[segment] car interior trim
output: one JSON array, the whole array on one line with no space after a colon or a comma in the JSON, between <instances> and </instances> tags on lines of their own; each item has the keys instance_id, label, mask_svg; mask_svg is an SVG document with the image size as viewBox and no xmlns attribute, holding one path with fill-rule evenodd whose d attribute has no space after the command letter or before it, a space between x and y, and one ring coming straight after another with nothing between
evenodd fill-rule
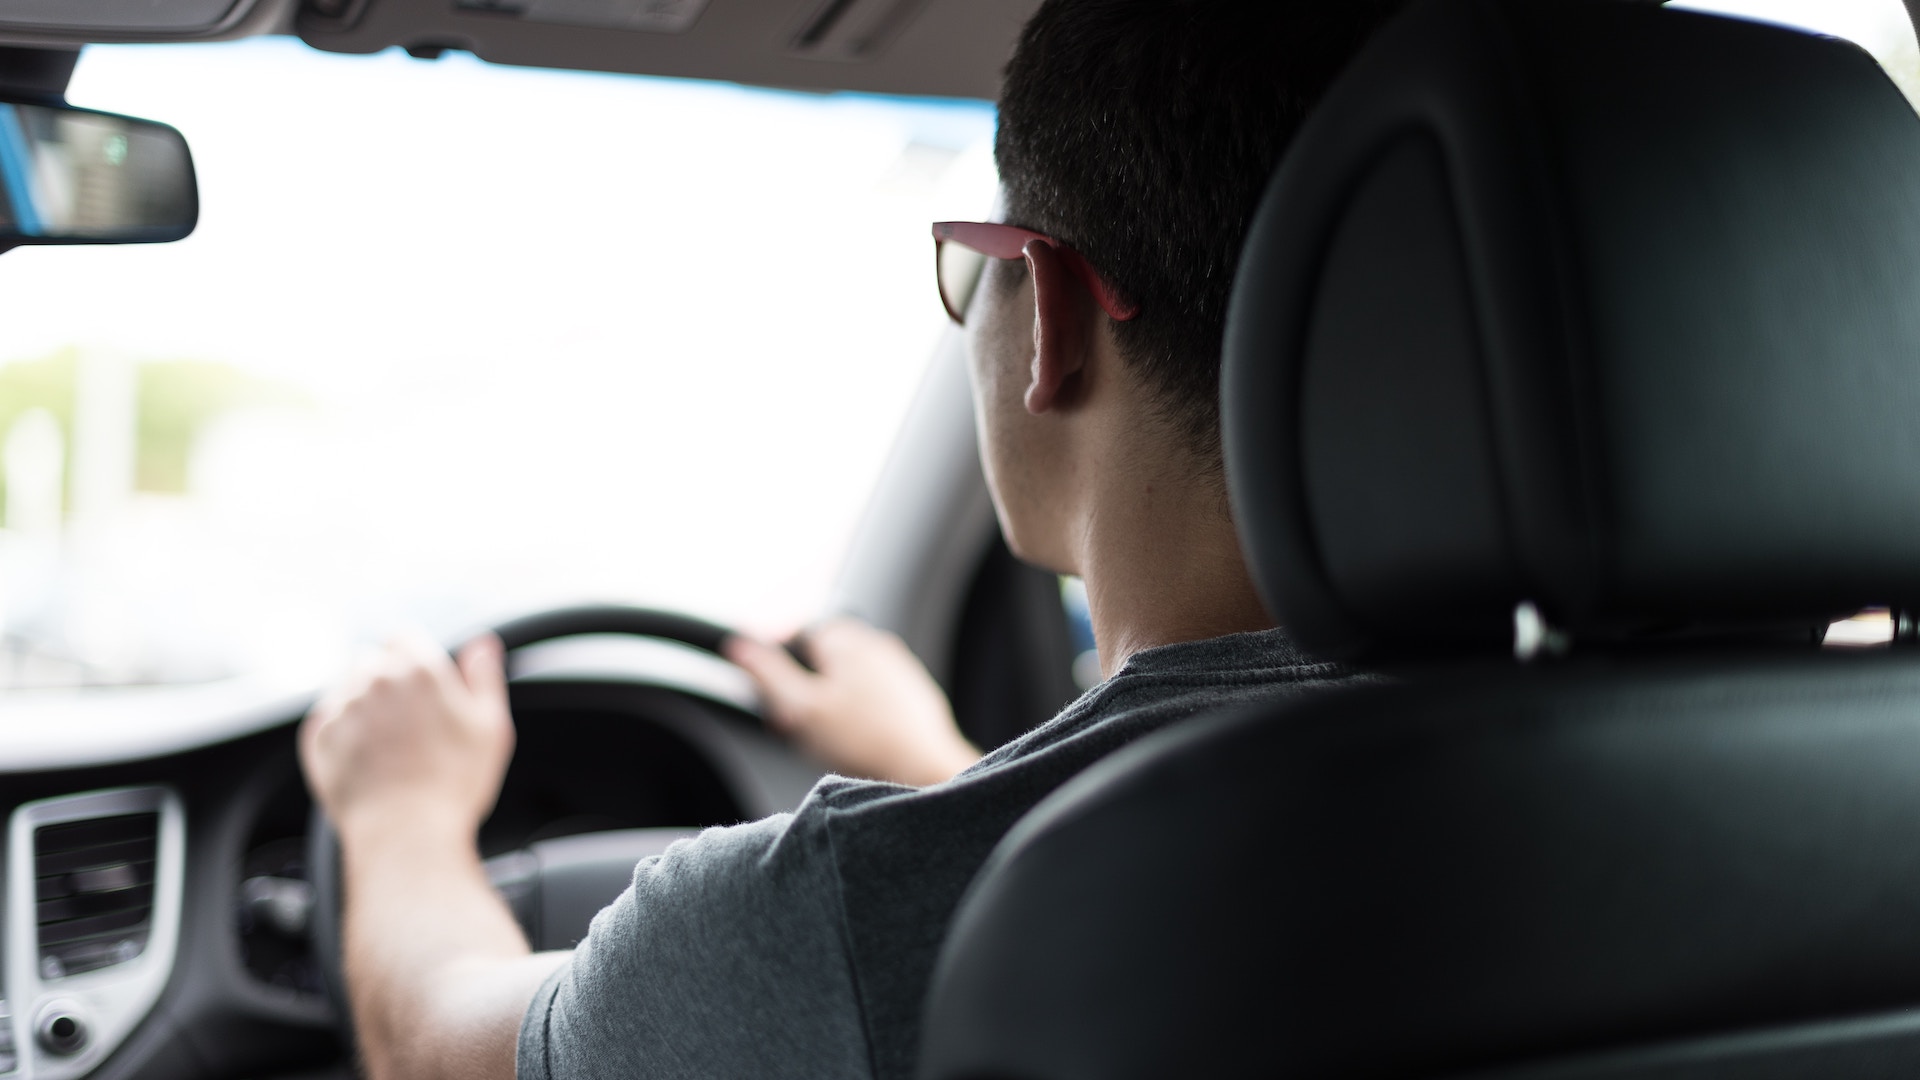
<instances>
[{"instance_id":1,"label":"car interior trim","mask_svg":"<svg viewBox=\"0 0 1920 1080\"><path fill-rule=\"evenodd\" d=\"M24 803L13 811L8 828L6 945L6 990L21 1080L70 1080L87 1075L111 1055L153 1009L172 975L179 938L185 870L185 811L178 792L159 785L113 789ZM40 970L34 836L41 827L149 812L158 815L150 922L145 947L132 959L64 977L45 978ZM79 1041L65 1055L48 1047L60 1041L41 1029L56 1022L55 1011L70 1018Z\"/></svg>"}]
</instances>

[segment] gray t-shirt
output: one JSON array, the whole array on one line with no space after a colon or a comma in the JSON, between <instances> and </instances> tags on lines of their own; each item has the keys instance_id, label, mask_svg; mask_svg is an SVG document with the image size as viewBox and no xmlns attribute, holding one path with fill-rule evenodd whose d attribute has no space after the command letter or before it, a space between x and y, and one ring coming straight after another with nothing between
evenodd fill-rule
<instances>
[{"instance_id":1,"label":"gray t-shirt","mask_svg":"<svg viewBox=\"0 0 1920 1080\"><path fill-rule=\"evenodd\" d=\"M1086 766L1132 740L1185 717L1343 680L1344 670L1307 659L1277 630L1172 645L1144 651L1049 722L996 751L949 782L922 789L833 777L822 779L796 811L743 825L710 829L638 864L632 886L594 919L587 939L537 992L520 1028L517 1062L518 1080L661 1077L840 1077L909 1078L913 1072L923 999L944 931L964 890L997 841L1023 813Z\"/></svg>"}]
</instances>

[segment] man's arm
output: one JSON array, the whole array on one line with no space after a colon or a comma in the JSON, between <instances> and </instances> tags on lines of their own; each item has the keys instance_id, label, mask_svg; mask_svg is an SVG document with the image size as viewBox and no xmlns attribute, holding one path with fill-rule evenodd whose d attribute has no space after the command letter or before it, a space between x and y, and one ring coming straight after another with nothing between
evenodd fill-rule
<instances>
[{"instance_id":1,"label":"man's arm","mask_svg":"<svg viewBox=\"0 0 1920 1080\"><path fill-rule=\"evenodd\" d=\"M347 986L363 1059L371 1080L514 1077L519 1024L540 984L569 953L533 954L511 913L487 882L476 844L477 830L496 800L514 744L499 641L487 637L462 649L457 668L440 648L423 639L392 644L312 710L300 733L301 761L309 787L340 835L344 873L344 946ZM842 769L908 783L936 783L979 757L960 735L938 687L897 638L851 622L836 622L816 633L811 645L820 670L808 673L775 648L735 638L727 652L760 680L776 722Z\"/></svg>"},{"instance_id":2,"label":"man's arm","mask_svg":"<svg viewBox=\"0 0 1920 1080\"><path fill-rule=\"evenodd\" d=\"M569 954L533 954L512 914L488 883L476 846L477 827L491 809L513 747L500 645L489 637L463 649L458 668L429 641L392 645L341 690L318 704L301 729L300 750L308 784L340 834L344 874L344 946L347 984L364 1065L371 1080L457 1078L512 1080L519 1023L539 985Z\"/></svg>"}]
</instances>

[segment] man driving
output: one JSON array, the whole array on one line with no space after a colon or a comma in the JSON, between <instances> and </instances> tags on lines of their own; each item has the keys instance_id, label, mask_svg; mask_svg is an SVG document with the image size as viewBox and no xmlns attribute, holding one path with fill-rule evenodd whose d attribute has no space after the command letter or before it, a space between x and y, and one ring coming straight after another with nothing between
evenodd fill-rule
<instances>
[{"instance_id":1,"label":"man driving","mask_svg":"<svg viewBox=\"0 0 1920 1080\"><path fill-rule=\"evenodd\" d=\"M727 654L759 682L771 720L852 777L823 779L795 812L702 833L637 866L632 883L573 952L535 954L483 871L475 836L495 799L514 744L499 642L483 638L450 658L424 639L391 645L316 707L301 730L301 760L312 791L339 832L344 870L345 971L362 1055L371 1077L860 1076L911 1077L924 994L948 919L995 842L1034 804L1093 761L1148 732L1194 714L1325 685L1346 673L1298 654L1261 607L1241 556L1225 492L1218 427L1219 355L1232 276L1249 218L1288 140L1343 63L1398 4L1393 0L1046 0L1025 29L1004 80L996 148L1007 222L938 225L942 299L965 329L983 465L1006 543L1026 562L1084 579L1104 681L1043 726L981 758L958 732L939 689L899 640L853 621L832 621L810 636L812 672L765 643L734 638Z\"/></svg>"}]
</instances>

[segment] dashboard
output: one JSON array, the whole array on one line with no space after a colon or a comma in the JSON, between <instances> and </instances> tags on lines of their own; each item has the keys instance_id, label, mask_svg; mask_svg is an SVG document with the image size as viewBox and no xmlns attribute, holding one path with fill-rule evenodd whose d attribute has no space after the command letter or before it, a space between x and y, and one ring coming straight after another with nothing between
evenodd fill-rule
<instances>
[{"instance_id":1,"label":"dashboard","mask_svg":"<svg viewBox=\"0 0 1920 1080\"><path fill-rule=\"evenodd\" d=\"M0 811L6 814L1 962L5 1004L0 1006L0 1080L341 1076L349 1053L328 987L316 897L328 876L312 867L314 815L298 770L294 738L303 702L238 722L208 721L223 736L203 744L122 761L100 746L95 760L0 775ZM599 835L642 838L749 820L796 805L823 771L759 725L749 691L725 683L731 668L695 677L622 652L657 643L580 640L532 647L514 656L511 694L519 742L498 802L479 839L489 870L539 947L576 941L592 911L617 895L633 864L580 885L591 894L556 926L550 909L544 925L513 891L529 858Z\"/></svg>"}]
</instances>

